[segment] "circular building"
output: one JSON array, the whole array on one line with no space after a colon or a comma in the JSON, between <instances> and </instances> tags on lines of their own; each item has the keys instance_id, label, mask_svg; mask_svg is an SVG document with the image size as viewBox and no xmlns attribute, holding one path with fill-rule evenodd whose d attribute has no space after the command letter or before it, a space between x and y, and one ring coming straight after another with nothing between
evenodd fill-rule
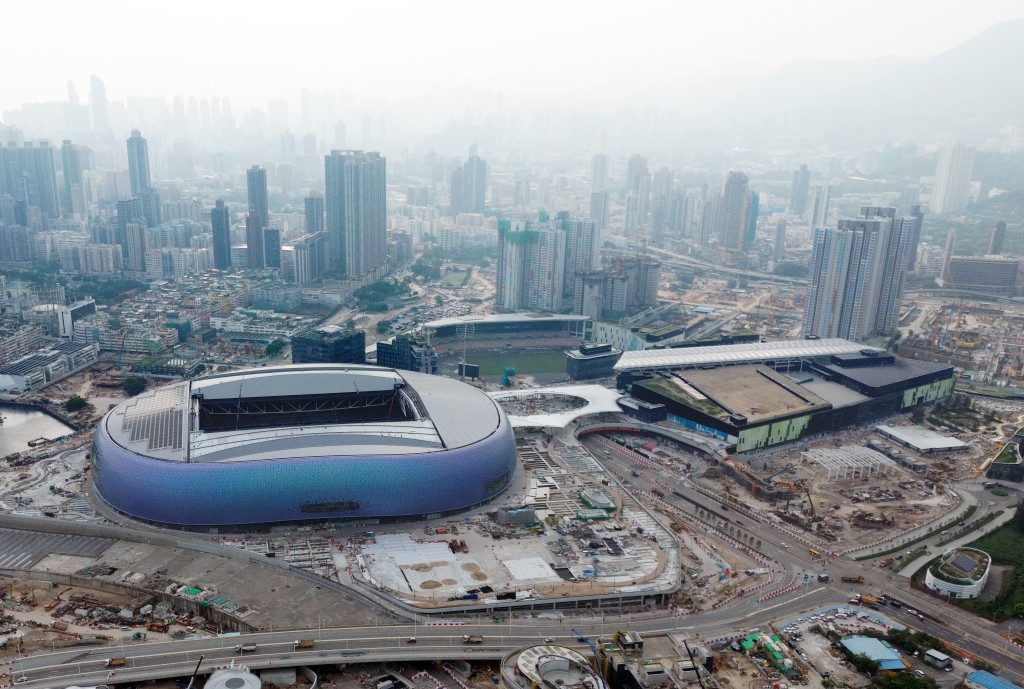
<instances>
[{"instance_id":1,"label":"circular building","mask_svg":"<svg viewBox=\"0 0 1024 689\"><path fill-rule=\"evenodd\" d=\"M946 552L935 562L929 566L925 579L926 586L939 594L953 598L975 598L979 596L988 580L992 558L987 553L973 548L956 548Z\"/></svg>"},{"instance_id":2,"label":"circular building","mask_svg":"<svg viewBox=\"0 0 1024 689\"><path fill-rule=\"evenodd\" d=\"M204 689L261 689L261 679L250 672L246 666L236 666L232 660L231 666L215 670L204 684Z\"/></svg>"},{"instance_id":3,"label":"circular building","mask_svg":"<svg viewBox=\"0 0 1024 689\"><path fill-rule=\"evenodd\" d=\"M311 364L245 370L199 378L148 391L112 409L96 428L91 467L98 496L109 506L130 517L154 523L183 527L236 527L351 518L416 518L438 516L470 508L500 494L512 480L516 463L515 440L511 425L499 406L478 389L444 377L368 366Z\"/></svg>"},{"instance_id":4,"label":"circular building","mask_svg":"<svg viewBox=\"0 0 1024 689\"><path fill-rule=\"evenodd\" d=\"M501 660L501 674L502 684L505 689L604 689L604 682L585 657L577 651L558 644L547 643L528 647L510 653Z\"/></svg>"}]
</instances>

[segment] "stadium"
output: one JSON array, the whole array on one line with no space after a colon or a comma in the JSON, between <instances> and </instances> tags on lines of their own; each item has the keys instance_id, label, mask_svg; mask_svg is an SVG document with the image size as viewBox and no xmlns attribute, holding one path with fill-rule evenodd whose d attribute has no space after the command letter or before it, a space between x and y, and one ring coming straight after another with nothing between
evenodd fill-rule
<instances>
[{"instance_id":1,"label":"stadium","mask_svg":"<svg viewBox=\"0 0 1024 689\"><path fill-rule=\"evenodd\" d=\"M187 528L224 528L357 518L401 519L428 518L458 512L496 497L511 483L517 462L513 430L502 409L483 392L449 378L368 366L315 364L272 367L212 375L148 391L112 409L96 428L91 468L98 498L120 513L150 523Z\"/></svg>"}]
</instances>

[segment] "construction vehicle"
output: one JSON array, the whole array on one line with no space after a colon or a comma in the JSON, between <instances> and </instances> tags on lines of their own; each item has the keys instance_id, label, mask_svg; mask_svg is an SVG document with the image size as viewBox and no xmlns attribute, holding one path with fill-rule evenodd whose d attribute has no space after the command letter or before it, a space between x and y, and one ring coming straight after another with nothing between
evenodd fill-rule
<instances>
[{"instance_id":1,"label":"construction vehicle","mask_svg":"<svg viewBox=\"0 0 1024 689\"><path fill-rule=\"evenodd\" d=\"M68 624L64 622L59 621L55 621L51 623L51 628L60 631L66 631L68 628Z\"/></svg>"},{"instance_id":2,"label":"construction vehicle","mask_svg":"<svg viewBox=\"0 0 1024 689\"><path fill-rule=\"evenodd\" d=\"M479 644L483 643L484 638L480 635L463 635L463 644Z\"/></svg>"},{"instance_id":3,"label":"construction vehicle","mask_svg":"<svg viewBox=\"0 0 1024 689\"><path fill-rule=\"evenodd\" d=\"M860 595L859 597L863 605L877 605L879 601L877 597L866 595Z\"/></svg>"},{"instance_id":4,"label":"construction vehicle","mask_svg":"<svg viewBox=\"0 0 1024 689\"><path fill-rule=\"evenodd\" d=\"M155 620L151 620L147 625L147 631L154 632L159 632L166 633L169 628L169 623L163 621Z\"/></svg>"},{"instance_id":5,"label":"construction vehicle","mask_svg":"<svg viewBox=\"0 0 1024 689\"><path fill-rule=\"evenodd\" d=\"M253 643L246 644L239 644L234 647L236 653L242 654L247 653L254 653L257 649L257 645Z\"/></svg>"},{"instance_id":6,"label":"construction vehicle","mask_svg":"<svg viewBox=\"0 0 1024 689\"><path fill-rule=\"evenodd\" d=\"M309 649L314 647L316 642L310 639L305 639L303 640L298 640L294 641L293 646L296 649Z\"/></svg>"},{"instance_id":7,"label":"construction vehicle","mask_svg":"<svg viewBox=\"0 0 1024 689\"><path fill-rule=\"evenodd\" d=\"M104 666L109 668L112 667L121 667L126 665L127 661L126 657L118 657L114 658L109 658L104 660Z\"/></svg>"},{"instance_id":8,"label":"construction vehicle","mask_svg":"<svg viewBox=\"0 0 1024 689\"><path fill-rule=\"evenodd\" d=\"M48 612L52 610L58 606L62 602L61 597L72 589L69 587L57 594L55 598L44 605L44 610Z\"/></svg>"},{"instance_id":9,"label":"construction vehicle","mask_svg":"<svg viewBox=\"0 0 1024 689\"><path fill-rule=\"evenodd\" d=\"M843 583L861 584L865 583L864 582L864 577L862 576L850 577L852 576L845 576L840 578Z\"/></svg>"},{"instance_id":10,"label":"construction vehicle","mask_svg":"<svg viewBox=\"0 0 1024 689\"><path fill-rule=\"evenodd\" d=\"M131 637L133 641L145 641L147 638L147 632L138 631L133 633Z\"/></svg>"},{"instance_id":11,"label":"construction vehicle","mask_svg":"<svg viewBox=\"0 0 1024 689\"><path fill-rule=\"evenodd\" d=\"M889 556L878 563L880 568L886 568L892 565L894 560L894 556Z\"/></svg>"}]
</instances>

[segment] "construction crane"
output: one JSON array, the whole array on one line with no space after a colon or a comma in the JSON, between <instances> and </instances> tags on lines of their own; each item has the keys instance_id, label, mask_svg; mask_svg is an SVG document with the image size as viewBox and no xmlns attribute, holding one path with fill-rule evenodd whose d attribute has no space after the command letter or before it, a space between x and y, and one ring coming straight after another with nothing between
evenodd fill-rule
<instances>
[{"instance_id":1,"label":"construction crane","mask_svg":"<svg viewBox=\"0 0 1024 689\"><path fill-rule=\"evenodd\" d=\"M122 360L127 333L127 329L125 329L122 336L118 354L114 368L119 371L122 367Z\"/></svg>"},{"instance_id":2,"label":"construction crane","mask_svg":"<svg viewBox=\"0 0 1024 689\"><path fill-rule=\"evenodd\" d=\"M816 513L811 495L806 480L795 482L803 491L807 498L810 512L810 519L813 521L816 517Z\"/></svg>"}]
</instances>

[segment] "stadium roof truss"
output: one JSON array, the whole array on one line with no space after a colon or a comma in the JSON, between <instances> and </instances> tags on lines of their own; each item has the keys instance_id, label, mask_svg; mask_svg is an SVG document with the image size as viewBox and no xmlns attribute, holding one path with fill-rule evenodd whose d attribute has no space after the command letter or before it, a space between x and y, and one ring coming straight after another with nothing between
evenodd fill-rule
<instances>
[{"instance_id":1,"label":"stadium roof truss","mask_svg":"<svg viewBox=\"0 0 1024 689\"><path fill-rule=\"evenodd\" d=\"M852 354L868 348L861 344L839 338L815 340L800 340L677 348L655 349L625 352L615 366L617 372L641 370L679 369L748 363L759 363L784 360L797 360L831 356L839 354Z\"/></svg>"},{"instance_id":2,"label":"stadium roof truss","mask_svg":"<svg viewBox=\"0 0 1024 689\"><path fill-rule=\"evenodd\" d=\"M861 446L846 446L836 449L813 449L801 453L827 470L827 480L838 480L852 478L864 478L880 474L888 475L896 470L896 463L879 452Z\"/></svg>"}]
</instances>

